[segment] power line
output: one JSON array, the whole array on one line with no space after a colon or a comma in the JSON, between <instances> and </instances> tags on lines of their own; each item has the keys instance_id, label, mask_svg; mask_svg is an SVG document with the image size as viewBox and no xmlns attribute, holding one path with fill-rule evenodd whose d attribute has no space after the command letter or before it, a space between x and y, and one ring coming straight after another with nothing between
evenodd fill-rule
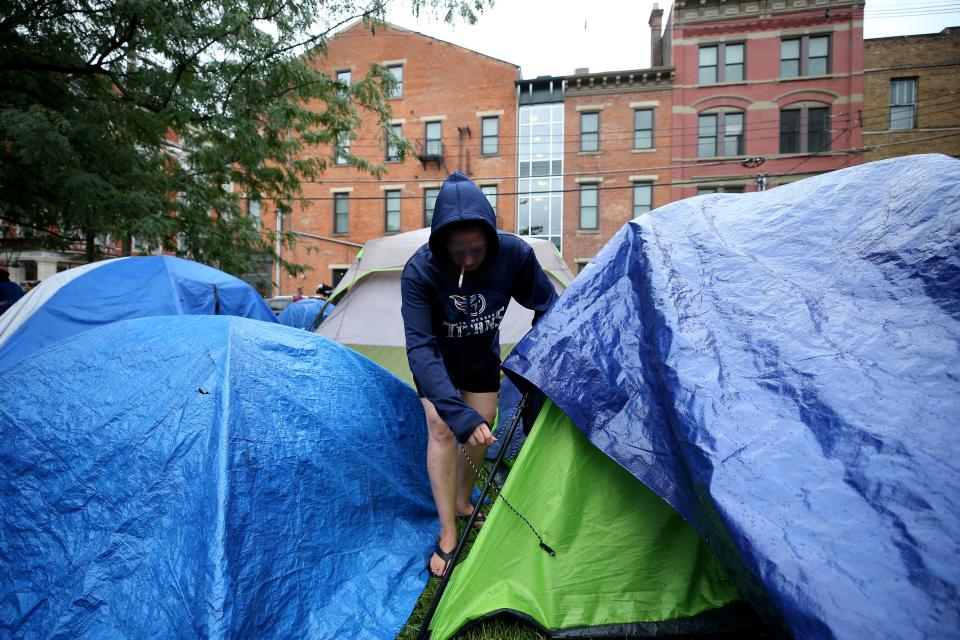
<instances>
[{"instance_id":1,"label":"power line","mask_svg":"<svg viewBox=\"0 0 960 640\"><path fill-rule=\"evenodd\" d=\"M591 176L604 173L624 173L690 167L703 167L730 164L740 164L741 159L698 164L610 170L605 172L571 173L543 176L530 176L531 180L585 176ZM756 174L750 173L742 173L738 175L724 176L702 176L681 180L638 182L656 187L719 183L726 182L742 182L745 178L751 178ZM863 148L843 150L839 152L845 154L851 158L876 149L892 147L960 136L960 132L868 146ZM571 189L548 189L541 191L498 191L496 196L538 196L559 193L580 192L579 187ZM800 162L787 171L768 173L767 176L782 177L795 175L798 168L813 158L827 156L815 154L804 154ZM634 189L636 181L628 185L618 186L599 186L603 183L596 183L599 191ZM480 183L491 180L518 179L520 176L501 176L497 177L471 177L474 182ZM352 196L348 197L352 201L385 201L385 196ZM333 195L329 196L305 196L295 199L311 201L333 201ZM401 200L423 200L423 195L400 195ZM437 182L438 180L424 179L413 182ZM273 198L263 198L268 201Z\"/></svg>"},{"instance_id":2,"label":"power line","mask_svg":"<svg viewBox=\"0 0 960 640\"><path fill-rule=\"evenodd\" d=\"M927 117L960 109L957 105L957 97L952 94L925 99L914 106L920 115ZM624 146L611 145L608 143L626 141L632 143L634 130L608 127L603 129L598 139L602 151L619 151L636 149L631 144ZM750 141L764 141L777 139L780 134L780 120L766 120L748 126L750 133L769 131L775 135L759 137L751 134ZM851 111L839 112L829 116L830 120L844 118L851 120L887 113L890 107L886 105ZM372 142L368 143L362 142L358 144L350 144L350 151L359 150L375 149L385 154L385 145ZM551 144L573 147L580 146L580 136L565 137L563 141ZM670 131L692 132L699 129L699 125L684 125L677 127L670 127ZM510 153L500 152L496 157L518 157L526 154L522 152ZM451 135L439 139L447 148L460 142L451 142ZM480 142L463 145L466 151L475 151L480 148ZM301 157L324 157L333 155L332 147L329 153L305 154ZM530 136L517 136L518 145L529 144ZM655 150L664 150L676 148L671 144L657 144ZM942 109L929 110L930 106L935 106L948 105ZM696 142L685 144L685 148L696 147ZM553 134L546 134L542 137L552 140ZM857 129L861 126L841 128L845 130ZM418 140L421 138L404 138L408 140ZM788 106L779 112L790 108ZM568 153L574 153L572 148ZM750 112L738 111L745 114ZM960 70L955 74L960 75Z\"/></svg>"}]
</instances>

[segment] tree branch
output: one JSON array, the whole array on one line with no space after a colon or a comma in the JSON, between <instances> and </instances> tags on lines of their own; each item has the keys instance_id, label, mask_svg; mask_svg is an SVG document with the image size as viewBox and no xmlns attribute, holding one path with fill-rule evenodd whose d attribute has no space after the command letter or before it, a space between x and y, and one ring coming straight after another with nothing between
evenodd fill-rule
<instances>
[{"instance_id":1,"label":"tree branch","mask_svg":"<svg viewBox=\"0 0 960 640\"><path fill-rule=\"evenodd\" d=\"M76 242L82 240L82 238L75 236L65 236L46 227L42 227L37 225L14 218L4 214L0 214L0 219L21 226L29 228L34 230L43 232L51 236L72 242Z\"/></svg>"}]
</instances>

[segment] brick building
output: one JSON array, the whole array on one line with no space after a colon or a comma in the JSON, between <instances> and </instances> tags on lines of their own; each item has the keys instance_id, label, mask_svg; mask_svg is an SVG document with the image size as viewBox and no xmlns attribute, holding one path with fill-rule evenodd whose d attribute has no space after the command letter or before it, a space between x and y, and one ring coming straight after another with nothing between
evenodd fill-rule
<instances>
[{"instance_id":1,"label":"brick building","mask_svg":"<svg viewBox=\"0 0 960 640\"><path fill-rule=\"evenodd\" d=\"M671 20L672 60L677 70L673 94L673 128L674 200L715 191L739 192L756 190L764 182L759 173L768 175L767 187L858 163L863 139L858 116L862 107L863 1L857 0L676 0Z\"/></svg>"},{"instance_id":2,"label":"brick building","mask_svg":"<svg viewBox=\"0 0 960 640\"><path fill-rule=\"evenodd\" d=\"M864 47L864 108L863 119L865 152L864 161L871 161L915 153L942 153L960 158L960 27L950 27L937 34L888 37L866 40Z\"/></svg>"},{"instance_id":3,"label":"brick building","mask_svg":"<svg viewBox=\"0 0 960 640\"><path fill-rule=\"evenodd\" d=\"M675 0L664 30L663 11L655 5L650 17L651 68L601 72L579 69L572 75L522 79L516 65L396 26L354 24L330 40L323 70L345 81L364 76L373 62L387 66L400 83L392 103L394 133L412 143L417 152L401 161L369 113L349 145L350 153L386 167L386 174L378 179L338 161L337 149L325 145L307 151L330 159L330 167L315 181L302 184L310 206L295 208L281 226L299 235L298 246L283 257L311 267L304 276L290 277L268 263L261 274L247 274L250 282L274 281L273 293L312 292L319 283L334 284L368 239L426 226L441 182L453 170L462 170L487 192L504 230L553 240L575 274L632 217L670 202L703 193L753 191L870 160L924 151L960 155L960 30L954 27L937 34L863 40L863 0ZM249 202L249 213L261 217L265 230L274 230L278 221L267 203ZM56 269L69 266L57 257Z\"/></svg>"},{"instance_id":4,"label":"brick building","mask_svg":"<svg viewBox=\"0 0 960 640\"><path fill-rule=\"evenodd\" d=\"M658 67L649 69L615 72L574 74L567 79L565 110L566 157L563 185L565 200L563 255L575 273L630 219L670 201L671 163L670 150L672 67Z\"/></svg>"},{"instance_id":5,"label":"brick building","mask_svg":"<svg viewBox=\"0 0 960 640\"><path fill-rule=\"evenodd\" d=\"M364 115L361 127L349 144L350 153L378 164L385 161L386 173L380 180L345 164L332 146L322 146L307 151L331 158L331 166L315 181L303 184L304 195L311 201L307 208L295 207L285 227L299 234L297 248L286 258L312 267L303 277L280 276L280 293L289 294L301 285L308 294L320 283L336 283L366 241L387 234L414 230L429 224L433 203L443 179L452 171L461 170L481 186L499 214L498 219L505 230L514 231L516 146L517 136L515 82L519 76L518 66L427 36L390 25L382 25L373 30L358 22L331 39L324 65L329 74L345 80L366 75L372 62L386 66L399 82L391 100L393 132L413 144L417 152L400 160L370 113ZM269 214L263 218L267 228L275 228Z\"/></svg>"}]
</instances>

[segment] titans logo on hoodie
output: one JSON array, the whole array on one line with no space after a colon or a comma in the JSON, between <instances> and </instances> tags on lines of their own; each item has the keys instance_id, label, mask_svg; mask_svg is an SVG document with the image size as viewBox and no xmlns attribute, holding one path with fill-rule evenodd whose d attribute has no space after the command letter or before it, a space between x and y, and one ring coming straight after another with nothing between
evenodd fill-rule
<instances>
[{"instance_id":1,"label":"titans logo on hoodie","mask_svg":"<svg viewBox=\"0 0 960 640\"><path fill-rule=\"evenodd\" d=\"M402 307L408 359L412 373L423 395L430 400L461 442L465 442L484 418L464 403L453 380L487 379L497 374L500 365L499 327L511 297L535 312L535 323L557 299L554 288L542 270L531 247L518 236L497 231L494 211L480 189L463 174L457 171L445 181L436 200L429 242L418 250L405 265L401 280ZM479 222L487 238L486 258L478 268L464 274L463 287L459 286L460 271L446 249L446 230L452 224L465 221Z\"/></svg>"}]
</instances>

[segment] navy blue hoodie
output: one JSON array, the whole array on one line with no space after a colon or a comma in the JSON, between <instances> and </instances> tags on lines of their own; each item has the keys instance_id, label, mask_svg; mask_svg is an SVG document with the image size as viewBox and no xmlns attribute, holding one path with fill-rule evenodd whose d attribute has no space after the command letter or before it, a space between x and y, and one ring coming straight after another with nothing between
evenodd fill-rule
<instances>
[{"instance_id":1,"label":"navy blue hoodie","mask_svg":"<svg viewBox=\"0 0 960 640\"><path fill-rule=\"evenodd\" d=\"M485 379L497 375L500 365L499 326L511 297L535 312L535 322L556 300L555 289L542 270L530 245L517 236L497 231L495 213L482 191L462 173L454 172L444 183L436 200L430 238L406 263L401 280L402 309L409 365L422 394L433 403L441 417L451 428L460 442L466 442L476 427L486 420L466 404L451 379ZM457 287L460 271L446 249L446 231L451 224L463 221L480 221L487 237L486 259L476 270L465 273L462 288Z\"/></svg>"}]
</instances>

